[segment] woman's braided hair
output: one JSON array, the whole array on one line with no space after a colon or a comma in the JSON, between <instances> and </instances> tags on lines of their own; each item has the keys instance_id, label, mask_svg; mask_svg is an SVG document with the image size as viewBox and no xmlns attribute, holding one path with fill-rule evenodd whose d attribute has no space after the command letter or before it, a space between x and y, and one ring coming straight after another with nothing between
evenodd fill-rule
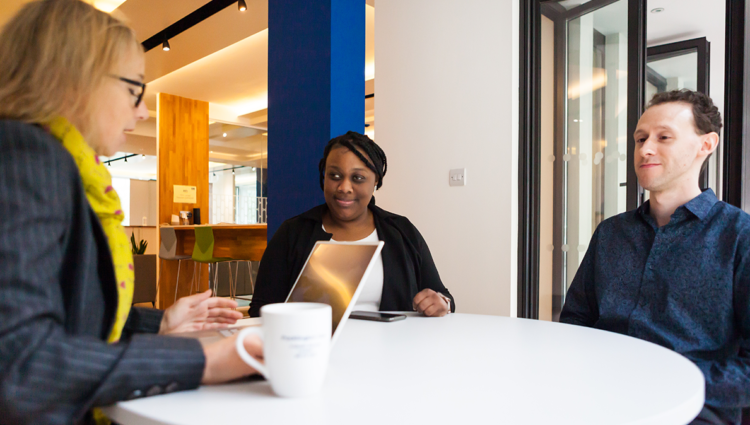
<instances>
[{"instance_id":1,"label":"woman's braided hair","mask_svg":"<svg viewBox=\"0 0 750 425\"><path fill-rule=\"evenodd\" d=\"M324 188L324 181L326 161L332 149L339 146L345 147L353 153L372 171L377 175L377 188L379 189L382 185L384 177L387 171L387 160L384 151L372 140L367 136L349 130L346 134L334 138L330 140L325 148L323 157L319 163L319 173L321 190ZM363 151L367 156L363 155Z\"/></svg>"}]
</instances>

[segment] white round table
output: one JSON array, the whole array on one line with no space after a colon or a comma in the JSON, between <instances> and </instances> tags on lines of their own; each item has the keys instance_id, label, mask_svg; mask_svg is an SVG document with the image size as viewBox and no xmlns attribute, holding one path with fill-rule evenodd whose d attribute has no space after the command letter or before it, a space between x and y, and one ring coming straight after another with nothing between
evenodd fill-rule
<instances>
[{"instance_id":1,"label":"white round table","mask_svg":"<svg viewBox=\"0 0 750 425\"><path fill-rule=\"evenodd\" d=\"M451 314L442 318L409 317L403 321L388 323L349 320L332 350L326 383L320 396L303 399L285 399L274 396L268 383L264 381L215 386L119 403L104 410L112 419L125 425L152 424L417 424L612 424L687 424L699 413L704 402L704 378L698 368L685 358L660 346L618 334L556 323L481 315Z\"/></svg>"}]
</instances>

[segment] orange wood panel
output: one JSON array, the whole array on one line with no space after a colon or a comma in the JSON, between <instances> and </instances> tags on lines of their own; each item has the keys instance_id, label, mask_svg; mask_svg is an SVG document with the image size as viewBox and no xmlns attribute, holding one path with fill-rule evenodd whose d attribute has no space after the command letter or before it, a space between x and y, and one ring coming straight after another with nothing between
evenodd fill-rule
<instances>
[{"instance_id":1,"label":"orange wood panel","mask_svg":"<svg viewBox=\"0 0 750 425\"><path fill-rule=\"evenodd\" d=\"M202 218L207 218L209 204L208 193L209 181L208 164L209 160L208 113L208 103L163 93L158 93L157 98L157 144L158 217L159 223L170 223L172 214L179 215L179 211L190 211L194 208L200 208ZM163 309L169 307L174 301L177 272L177 261L159 260L160 283L156 306ZM173 203L174 185L196 186L196 204ZM177 298L190 294L190 284L189 280L192 276L193 262L182 262ZM208 289L208 274L205 265L199 284L201 290Z\"/></svg>"}]
</instances>

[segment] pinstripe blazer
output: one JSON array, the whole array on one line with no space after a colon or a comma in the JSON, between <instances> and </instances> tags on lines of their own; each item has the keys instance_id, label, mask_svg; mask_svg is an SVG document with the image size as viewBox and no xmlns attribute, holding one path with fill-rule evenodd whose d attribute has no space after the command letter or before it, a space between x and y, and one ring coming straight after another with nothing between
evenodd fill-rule
<instances>
[{"instance_id":1,"label":"pinstripe blazer","mask_svg":"<svg viewBox=\"0 0 750 425\"><path fill-rule=\"evenodd\" d=\"M162 312L150 309L132 309L121 342L114 344L105 343L113 323L117 299L114 271L106 237L85 196L78 170L72 158L59 142L39 127L14 121L0 120L0 424L60 424L90 422L90 407L106 405L125 399L198 387L206 361L198 340L148 335L158 331Z\"/></svg>"}]
</instances>

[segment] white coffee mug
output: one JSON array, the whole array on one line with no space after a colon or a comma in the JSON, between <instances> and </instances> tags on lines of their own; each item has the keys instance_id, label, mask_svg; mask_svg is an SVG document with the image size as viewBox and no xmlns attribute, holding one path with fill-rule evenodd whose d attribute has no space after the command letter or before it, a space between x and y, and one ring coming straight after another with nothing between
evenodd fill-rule
<instances>
[{"instance_id":1,"label":"white coffee mug","mask_svg":"<svg viewBox=\"0 0 750 425\"><path fill-rule=\"evenodd\" d=\"M327 369L330 347L332 323L332 310L329 305L320 303L280 303L266 305L261 308L262 327L251 327L243 329L237 336L236 345L240 357L249 365L257 370L271 383L271 387L277 395L284 397L303 397L319 393L322 387ZM251 334L258 334L264 341L264 365L248 354L244 347L244 339Z\"/></svg>"}]
</instances>

